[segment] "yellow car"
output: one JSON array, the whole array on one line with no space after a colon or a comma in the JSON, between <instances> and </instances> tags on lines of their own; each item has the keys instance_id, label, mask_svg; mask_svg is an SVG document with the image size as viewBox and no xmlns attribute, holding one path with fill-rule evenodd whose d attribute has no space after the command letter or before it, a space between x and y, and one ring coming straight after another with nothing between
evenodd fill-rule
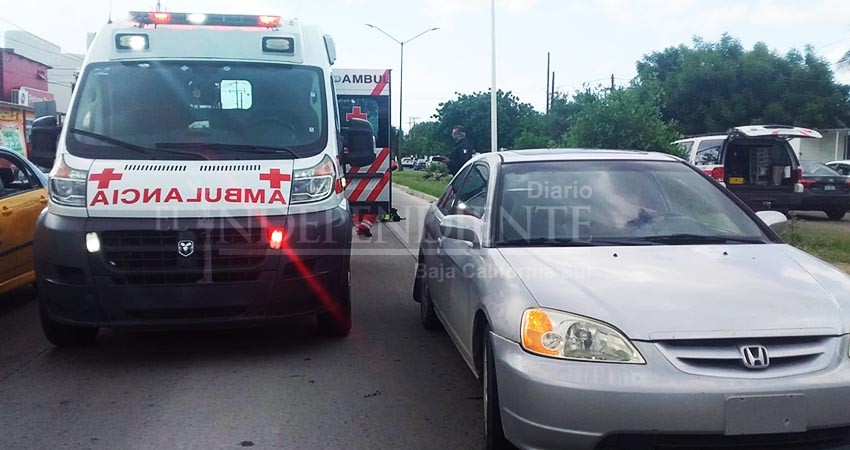
<instances>
[{"instance_id":1,"label":"yellow car","mask_svg":"<svg viewBox=\"0 0 850 450\"><path fill-rule=\"evenodd\" d=\"M33 257L32 243L37 218L47 203L47 177L41 170L17 153L0 146L0 295L34 282Z\"/></svg>"}]
</instances>

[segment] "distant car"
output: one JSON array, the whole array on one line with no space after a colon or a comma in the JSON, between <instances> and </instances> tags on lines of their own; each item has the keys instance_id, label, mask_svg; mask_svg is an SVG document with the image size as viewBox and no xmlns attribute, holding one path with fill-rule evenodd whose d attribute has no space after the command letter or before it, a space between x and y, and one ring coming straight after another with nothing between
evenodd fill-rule
<instances>
[{"instance_id":1,"label":"distant car","mask_svg":"<svg viewBox=\"0 0 850 450\"><path fill-rule=\"evenodd\" d=\"M843 175L827 165L812 161L802 161L803 177L801 181L804 187L803 198L801 205L798 209L802 211L822 211L832 220L841 220L850 208L850 177Z\"/></svg>"},{"instance_id":2,"label":"distant car","mask_svg":"<svg viewBox=\"0 0 850 450\"><path fill-rule=\"evenodd\" d=\"M427 168L428 160L423 158L421 158L416 160L414 164L413 169L418 171L421 170L426 170Z\"/></svg>"},{"instance_id":3,"label":"distant car","mask_svg":"<svg viewBox=\"0 0 850 450\"><path fill-rule=\"evenodd\" d=\"M449 160L449 158L445 156L433 156L429 158L429 164L432 163L437 163L448 164Z\"/></svg>"},{"instance_id":4,"label":"distant car","mask_svg":"<svg viewBox=\"0 0 850 450\"><path fill-rule=\"evenodd\" d=\"M413 168L415 163L415 158L413 157L405 157L401 159L402 167L405 168Z\"/></svg>"},{"instance_id":5,"label":"distant car","mask_svg":"<svg viewBox=\"0 0 850 450\"><path fill-rule=\"evenodd\" d=\"M35 278L33 266L33 235L37 219L47 202L47 176L33 164L16 152L4 147L0 147L0 294L10 291L34 282Z\"/></svg>"},{"instance_id":6,"label":"distant car","mask_svg":"<svg viewBox=\"0 0 850 450\"><path fill-rule=\"evenodd\" d=\"M821 134L814 130L803 128L778 125L746 126L734 128L727 133L693 137L674 142L689 156L690 162L723 184L754 210L786 210L799 208L802 198L801 172L798 157L789 143L792 138L822 138Z\"/></svg>"},{"instance_id":7,"label":"distant car","mask_svg":"<svg viewBox=\"0 0 850 450\"><path fill-rule=\"evenodd\" d=\"M850 160L841 160L839 161L834 161L826 163L827 167L828 166L840 174L844 176L850 176Z\"/></svg>"},{"instance_id":8,"label":"distant car","mask_svg":"<svg viewBox=\"0 0 850 450\"><path fill-rule=\"evenodd\" d=\"M850 330L850 275L782 242L775 230L786 224L786 216L776 211L751 212L743 202L699 171L669 155L639 152L544 150L485 154L468 162L426 214L413 292L425 328L444 328L470 369L481 380L486 448L565 449L733 449L850 448L850 380L848 337Z\"/></svg>"}]
</instances>

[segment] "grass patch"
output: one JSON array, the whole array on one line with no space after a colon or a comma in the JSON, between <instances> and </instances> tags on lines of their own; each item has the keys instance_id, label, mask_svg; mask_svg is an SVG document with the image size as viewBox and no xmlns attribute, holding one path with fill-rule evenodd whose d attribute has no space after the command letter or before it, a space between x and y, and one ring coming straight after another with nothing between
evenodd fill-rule
<instances>
[{"instance_id":1,"label":"grass patch","mask_svg":"<svg viewBox=\"0 0 850 450\"><path fill-rule=\"evenodd\" d=\"M414 190L436 197L440 197L443 193L451 177L446 177L438 181L430 179L424 179L425 172L418 172L407 170L403 172L395 172L393 175L393 182L407 187Z\"/></svg>"},{"instance_id":2,"label":"grass patch","mask_svg":"<svg viewBox=\"0 0 850 450\"><path fill-rule=\"evenodd\" d=\"M835 265L850 273L850 229L831 229L821 224L801 221L792 219L786 229L781 234L782 238L788 243L823 260Z\"/></svg>"}]
</instances>

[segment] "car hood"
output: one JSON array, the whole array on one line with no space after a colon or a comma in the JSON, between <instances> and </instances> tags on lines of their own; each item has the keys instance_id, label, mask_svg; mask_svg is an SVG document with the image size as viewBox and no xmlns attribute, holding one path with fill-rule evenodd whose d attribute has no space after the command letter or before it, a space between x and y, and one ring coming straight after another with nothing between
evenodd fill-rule
<instances>
[{"instance_id":1,"label":"car hood","mask_svg":"<svg viewBox=\"0 0 850 450\"><path fill-rule=\"evenodd\" d=\"M500 252L521 279L540 306L597 319L619 328L631 339L643 340L692 339L733 337L761 337L807 335L836 335L846 333L850 306L850 277L826 263L784 244L760 245L686 246L595 247L585 248L501 248Z\"/></svg>"}]
</instances>

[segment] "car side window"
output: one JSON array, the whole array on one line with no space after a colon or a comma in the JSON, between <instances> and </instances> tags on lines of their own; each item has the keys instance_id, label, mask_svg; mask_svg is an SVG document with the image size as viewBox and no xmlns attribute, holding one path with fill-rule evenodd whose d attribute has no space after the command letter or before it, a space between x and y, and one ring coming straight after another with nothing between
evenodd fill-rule
<instances>
[{"instance_id":1,"label":"car side window","mask_svg":"<svg viewBox=\"0 0 850 450\"><path fill-rule=\"evenodd\" d=\"M719 164L720 158L720 150L724 141L722 140L707 140L700 142L700 143L697 149L694 165L710 165Z\"/></svg>"},{"instance_id":2,"label":"car side window","mask_svg":"<svg viewBox=\"0 0 850 450\"><path fill-rule=\"evenodd\" d=\"M459 191L469 169L467 169L459 173L453 180L437 203L438 208L442 213L444 215L449 215L454 207L457 194Z\"/></svg>"},{"instance_id":3,"label":"car side window","mask_svg":"<svg viewBox=\"0 0 850 450\"><path fill-rule=\"evenodd\" d=\"M478 218L483 218L487 210L487 198L489 183L489 168L484 164L475 164L471 169L464 182L458 195L458 200L455 209L455 213L471 215Z\"/></svg>"},{"instance_id":4,"label":"car side window","mask_svg":"<svg viewBox=\"0 0 850 450\"><path fill-rule=\"evenodd\" d=\"M0 155L0 198L4 198L16 195L39 187L39 183L30 172L27 167L18 161L6 155Z\"/></svg>"}]
</instances>

